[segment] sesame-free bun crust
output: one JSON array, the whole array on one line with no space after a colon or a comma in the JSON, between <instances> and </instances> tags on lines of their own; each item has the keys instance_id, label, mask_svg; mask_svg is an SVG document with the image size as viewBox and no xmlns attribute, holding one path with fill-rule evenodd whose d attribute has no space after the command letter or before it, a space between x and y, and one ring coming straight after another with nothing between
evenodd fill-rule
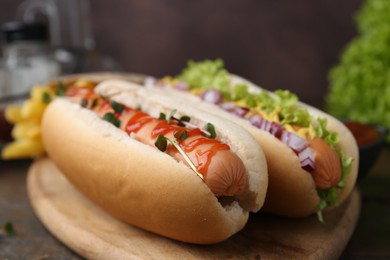
<instances>
[{"instance_id":1,"label":"sesame-free bun crust","mask_svg":"<svg viewBox=\"0 0 390 260\"><path fill-rule=\"evenodd\" d=\"M266 158L269 175L269 183L265 202L262 211L289 217L303 217L311 215L317 211L320 200L312 176L306 171L301 168L299 159L292 150L271 134L252 126L249 121L243 119L223 110L215 105L204 102L198 97L185 92L181 92L165 88L160 92L166 92L178 97L177 99L195 104L204 111L217 115L242 126L251 134L261 146ZM345 186L341 191L338 198L338 204L342 203L349 195L353 189L356 181L358 166L358 149L354 138L349 130L339 121L333 117L319 110L299 102L300 106L307 107L310 114L316 118L318 117L327 118L328 126L329 130L335 131L339 134L340 140L339 144L346 156L354 158L350 173L345 182ZM238 76L231 74L231 85L244 83L249 86L250 91L256 93L265 90Z\"/></svg>"},{"instance_id":2,"label":"sesame-free bun crust","mask_svg":"<svg viewBox=\"0 0 390 260\"><path fill-rule=\"evenodd\" d=\"M71 183L89 198L111 214L128 223L167 237L186 242L205 244L215 243L226 239L243 228L247 221L249 211L259 211L264 201L268 180L264 155L258 145L253 145L252 136L236 125L229 124L229 135L240 136L241 142L239 146L229 143L233 151L237 151L248 169L249 184L243 195L221 204L206 185L195 173L182 163L179 163L165 153L141 143L130 137L124 132L99 118L92 112L66 100L59 98L52 102L45 111L42 124L42 135L47 153ZM165 104L158 108L158 101L148 102L144 100L138 100L138 95L133 101L142 104L143 110L166 112L173 103ZM206 119L218 128L223 120L208 115ZM195 116L187 112L199 112L191 108L184 112L190 116ZM223 136L224 141L231 139ZM120 97L126 99L124 93ZM156 106L148 108L148 104ZM241 145L250 149L242 149Z\"/></svg>"}]
</instances>

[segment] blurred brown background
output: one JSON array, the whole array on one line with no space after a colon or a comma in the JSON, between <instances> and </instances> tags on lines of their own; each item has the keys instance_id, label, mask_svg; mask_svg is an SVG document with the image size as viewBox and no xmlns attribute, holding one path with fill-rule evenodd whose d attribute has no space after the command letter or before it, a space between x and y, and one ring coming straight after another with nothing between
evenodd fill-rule
<instances>
[{"instance_id":1,"label":"blurred brown background","mask_svg":"<svg viewBox=\"0 0 390 260\"><path fill-rule=\"evenodd\" d=\"M171 0L114 0L110 1L92 0L91 5L92 30L97 50L114 58L124 71L136 72L160 76L179 73L189 59L222 58L230 71L243 76L268 89L287 88L297 93L303 101L321 108L327 89L327 77L329 69L338 62L339 55L345 46L356 34L352 16L360 7L364 0L298 0L294 1L278 0L203 0L193 1ZM14 20L17 7L22 1L16 0L0 0L0 22Z\"/></svg>"}]
</instances>

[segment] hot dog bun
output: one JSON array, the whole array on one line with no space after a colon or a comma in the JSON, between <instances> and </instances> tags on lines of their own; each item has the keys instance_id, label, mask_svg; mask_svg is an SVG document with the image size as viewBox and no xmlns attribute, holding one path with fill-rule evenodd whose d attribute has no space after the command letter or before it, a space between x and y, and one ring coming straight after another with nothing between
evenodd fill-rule
<instances>
[{"instance_id":1,"label":"hot dog bun","mask_svg":"<svg viewBox=\"0 0 390 260\"><path fill-rule=\"evenodd\" d=\"M305 217L317 212L320 200L313 177L308 172L301 168L299 159L292 149L291 149L273 135L254 126L247 120L226 111L215 105L204 102L200 97L191 94L187 92L179 91L169 88L156 88L162 93L169 93L182 102L189 102L194 104L205 112L211 113L226 119L242 126L252 135L261 146L266 157L269 173L269 184L266 198L264 206L261 210L275 214L290 217ZM350 172L340 193L337 199L337 204L342 203L352 191L356 181L359 157L356 141L350 131L340 121L329 115L315 108L299 102L299 106L307 108L309 113L315 118L321 117L327 119L327 129L338 133L340 141L339 145L346 157L352 157L353 161ZM257 86L251 82L236 75L230 74L230 85L243 84L248 85L250 93L258 93L262 91L267 91ZM328 210L334 207L328 207Z\"/></svg>"},{"instance_id":2,"label":"hot dog bun","mask_svg":"<svg viewBox=\"0 0 390 260\"><path fill-rule=\"evenodd\" d=\"M260 138L262 131L254 127L250 124L245 124L245 128L261 143L266 156L270 174L269 179L270 184L267 194L267 198L263 210L281 215L297 217L310 215L316 211L319 200L313 180L311 176L301 168L298 159L287 146L275 148L276 143L280 143L270 133L265 133L271 136L268 138ZM299 101L299 105L307 108L309 113L315 118L327 118L327 128L338 133L340 141L339 145L347 157L352 157L353 161L349 175L345 181L345 185L338 196L338 204L340 204L351 194L356 182L358 170L359 156L358 147L355 139L347 127L341 122L332 116L318 109ZM257 93L260 91L266 91L253 83L237 75L231 75L232 83L244 83L248 85L252 92ZM277 156L282 156L281 153L285 154L281 157L287 159L284 162L286 168L291 169L291 171L287 171L280 167L280 161L276 160ZM275 155L276 149L278 151Z\"/></svg>"},{"instance_id":3,"label":"hot dog bun","mask_svg":"<svg viewBox=\"0 0 390 260\"><path fill-rule=\"evenodd\" d=\"M239 197L218 199L195 173L182 163L179 163L166 154L135 140L119 129L97 117L95 113L60 97L52 102L45 111L42 123L42 134L45 147L49 156L69 180L89 198L111 214L128 223L167 237L186 242L204 244L215 243L226 239L243 228L248 219L249 211L257 212L262 206L265 198L268 180L265 156L250 134L237 125L217 117L178 103L172 98L157 97L152 90L146 90L134 85L126 93L116 86L130 84L125 82L109 81L101 84L97 89L102 95L110 95L112 99L130 106L142 106L142 110L158 118L160 112L168 113L175 108L179 112L189 116L199 123L210 122L215 126L218 135L242 160L248 172L248 184L245 191Z\"/></svg>"}]
</instances>

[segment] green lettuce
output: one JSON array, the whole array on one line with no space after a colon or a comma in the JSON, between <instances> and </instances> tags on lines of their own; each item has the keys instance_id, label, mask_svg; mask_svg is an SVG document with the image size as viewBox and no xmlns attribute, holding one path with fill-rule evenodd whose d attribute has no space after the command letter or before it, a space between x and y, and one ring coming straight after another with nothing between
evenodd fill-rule
<instances>
[{"instance_id":1,"label":"green lettuce","mask_svg":"<svg viewBox=\"0 0 390 260\"><path fill-rule=\"evenodd\" d=\"M359 35L354 38L346 47L342 52L339 63L329 71L329 90L326 100L326 110L330 113L337 117L357 121L364 123L381 124L390 128L390 50L389 46L390 40L390 0L367 0L355 17L355 21ZM386 139L390 143L390 133Z\"/></svg>"},{"instance_id":2,"label":"green lettuce","mask_svg":"<svg viewBox=\"0 0 390 260\"><path fill-rule=\"evenodd\" d=\"M320 138L325 140L332 148L337 150L337 145L339 141L339 138L337 133L333 132L327 130L327 120L323 118L319 118L317 121L317 125L315 128L316 136Z\"/></svg>"},{"instance_id":3,"label":"green lettuce","mask_svg":"<svg viewBox=\"0 0 390 260\"><path fill-rule=\"evenodd\" d=\"M244 84L238 84L234 85L232 90L229 96L230 96L229 100L232 101L238 101L244 99L246 99L250 94L248 88L248 86Z\"/></svg>"},{"instance_id":4,"label":"green lettuce","mask_svg":"<svg viewBox=\"0 0 390 260\"><path fill-rule=\"evenodd\" d=\"M202 89L215 88L226 94L230 94L230 82L229 75L228 71L224 67L224 63L221 59L213 60L206 60L202 62L189 61L186 68L184 68L181 74L176 77L176 79L186 82L191 88Z\"/></svg>"}]
</instances>

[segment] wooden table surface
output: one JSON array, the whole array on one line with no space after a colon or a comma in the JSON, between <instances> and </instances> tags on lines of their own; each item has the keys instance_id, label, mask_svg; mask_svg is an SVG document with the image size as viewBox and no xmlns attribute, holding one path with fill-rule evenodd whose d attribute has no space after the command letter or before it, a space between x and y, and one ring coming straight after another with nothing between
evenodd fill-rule
<instances>
[{"instance_id":1,"label":"wooden table surface","mask_svg":"<svg viewBox=\"0 0 390 260\"><path fill-rule=\"evenodd\" d=\"M27 196L26 185L26 174L31 162L27 160L8 162L0 161L0 225L3 225L5 221L12 221L17 234L15 237L0 236L0 259L80 259L80 257L71 251L50 234L43 226L34 214ZM355 231L342 256L342 259L371 258L390 259L390 185L390 146L383 150L381 156L368 176L359 182L358 186L361 192L362 202L361 215Z\"/></svg>"}]
</instances>

